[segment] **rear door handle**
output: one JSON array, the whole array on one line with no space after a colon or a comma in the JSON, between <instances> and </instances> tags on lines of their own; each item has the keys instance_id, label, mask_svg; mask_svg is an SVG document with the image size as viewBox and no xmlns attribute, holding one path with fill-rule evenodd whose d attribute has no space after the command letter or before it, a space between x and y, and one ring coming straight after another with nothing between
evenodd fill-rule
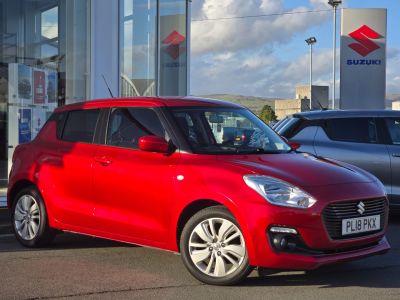
<instances>
[{"instance_id":1,"label":"rear door handle","mask_svg":"<svg viewBox=\"0 0 400 300\"><path fill-rule=\"evenodd\" d=\"M98 163L104 166L107 166L111 164L113 162L110 159L105 156L97 156L99 157L95 157L94 160Z\"/></svg>"},{"instance_id":2,"label":"rear door handle","mask_svg":"<svg viewBox=\"0 0 400 300\"><path fill-rule=\"evenodd\" d=\"M395 157L400 157L400 153L393 153L392 156Z\"/></svg>"}]
</instances>

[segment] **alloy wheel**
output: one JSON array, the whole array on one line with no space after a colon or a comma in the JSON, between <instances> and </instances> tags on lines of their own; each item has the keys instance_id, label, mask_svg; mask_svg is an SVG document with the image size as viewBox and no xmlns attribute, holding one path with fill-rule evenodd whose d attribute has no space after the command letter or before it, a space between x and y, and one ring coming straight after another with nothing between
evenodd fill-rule
<instances>
[{"instance_id":1,"label":"alloy wheel","mask_svg":"<svg viewBox=\"0 0 400 300\"><path fill-rule=\"evenodd\" d=\"M40 226L40 222L41 222L39 205L35 198L30 195L22 195L17 201L14 212L14 223L15 229L19 236L24 240L28 241L33 239L37 236Z\"/></svg>"},{"instance_id":2,"label":"alloy wheel","mask_svg":"<svg viewBox=\"0 0 400 300\"><path fill-rule=\"evenodd\" d=\"M209 276L216 277L224 277L236 271L241 265L245 259L246 255L246 250L244 238L240 230L235 224L228 220L223 218L208 218L194 227L189 239L189 255L193 263L200 271Z\"/></svg>"}]
</instances>

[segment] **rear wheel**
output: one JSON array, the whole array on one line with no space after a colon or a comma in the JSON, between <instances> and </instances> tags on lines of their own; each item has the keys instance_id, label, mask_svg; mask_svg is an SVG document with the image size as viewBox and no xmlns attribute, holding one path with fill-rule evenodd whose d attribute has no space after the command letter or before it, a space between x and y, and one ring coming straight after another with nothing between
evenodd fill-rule
<instances>
[{"instance_id":1,"label":"rear wheel","mask_svg":"<svg viewBox=\"0 0 400 300\"><path fill-rule=\"evenodd\" d=\"M49 244L53 239L55 235L55 231L48 227L48 223L47 214L44 202L38 191L32 186L19 191L13 203L12 210L12 215L11 219L14 232L17 239L22 245L29 247L40 247Z\"/></svg>"},{"instance_id":2,"label":"rear wheel","mask_svg":"<svg viewBox=\"0 0 400 300\"><path fill-rule=\"evenodd\" d=\"M202 210L196 214L188 221L183 230L180 242L180 246L183 262L193 276L204 283L218 285L231 285L237 283L247 277L252 269L249 263L244 237L236 220L226 208L218 206L214 206Z\"/></svg>"}]
</instances>

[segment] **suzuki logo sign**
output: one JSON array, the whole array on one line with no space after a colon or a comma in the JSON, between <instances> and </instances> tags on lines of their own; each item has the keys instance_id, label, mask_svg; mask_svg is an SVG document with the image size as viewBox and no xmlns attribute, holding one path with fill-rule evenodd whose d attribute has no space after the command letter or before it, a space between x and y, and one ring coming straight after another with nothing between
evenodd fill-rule
<instances>
[{"instance_id":1,"label":"suzuki logo sign","mask_svg":"<svg viewBox=\"0 0 400 300\"><path fill-rule=\"evenodd\" d=\"M174 31L166 37L162 42L164 45L168 45L168 47L164 50L175 60L184 52L186 51L185 47L181 47L181 44L186 40L185 36L181 35L178 31Z\"/></svg>"},{"instance_id":2,"label":"suzuki logo sign","mask_svg":"<svg viewBox=\"0 0 400 300\"><path fill-rule=\"evenodd\" d=\"M357 211L360 215L364 214L365 210L365 205L361 200L357 206L358 210Z\"/></svg>"},{"instance_id":3,"label":"suzuki logo sign","mask_svg":"<svg viewBox=\"0 0 400 300\"><path fill-rule=\"evenodd\" d=\"M371 53L372 52L380 48L380 46L372 41L370 40L373 39L378 39L384 37L366 25L364 25L352 32L348 35L358 42L359 43L354 43L347 45L359 54L364 57Z\"/></svg>"}]
</instances>

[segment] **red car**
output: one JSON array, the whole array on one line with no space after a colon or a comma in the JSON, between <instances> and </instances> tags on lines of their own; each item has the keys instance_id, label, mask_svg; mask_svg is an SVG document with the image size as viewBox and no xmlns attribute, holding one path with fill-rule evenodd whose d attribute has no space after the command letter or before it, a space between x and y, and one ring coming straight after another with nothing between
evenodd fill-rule
<instances>
[{"instance_id":1,"label":"red car","mask_svg":"<svg viewBox=\"0 0 400 300\"><path fill-rule=\"evenodd\" d=\"M16 237L26 247L40 247L50 242L58 230L67 231L168 250L181 253L184 264L193 276L206 283L223 285L234 284L245 278L254 267L293 270L313 269L323 265L351 260L388 251L390 247L385 237L388 217L388 201L382 184L372 175L352 165L297 152L250 111L233 103L193 98L137 98L94 101L64 106L57 109L34 140L15 149L8 191L8 205L12 212L12 222Z\"/></svg>"}]
</instances>

